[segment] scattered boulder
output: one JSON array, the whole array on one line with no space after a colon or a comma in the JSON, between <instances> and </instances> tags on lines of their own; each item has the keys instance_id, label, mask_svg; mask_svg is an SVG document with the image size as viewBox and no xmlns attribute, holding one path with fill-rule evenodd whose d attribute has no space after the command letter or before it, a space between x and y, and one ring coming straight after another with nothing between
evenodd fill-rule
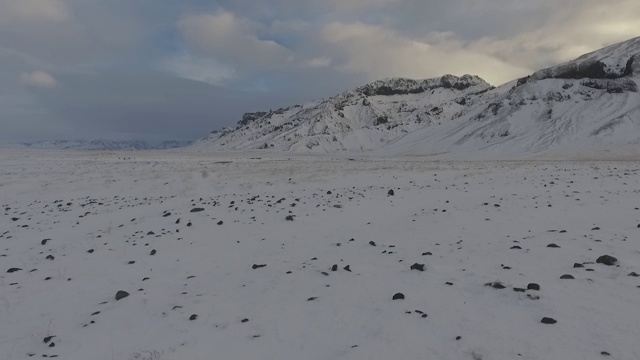
<instances>
[{"instance_id":1,"label":"scattered boulder","mask_svg":"<svg viewBox=\"0 0 640 360\"><path fill-rule=\"evenodd\" d=\"M43 339L43 342L46 343L48 343L56 336L54 335L50 336L48 336Z\"/></svg>"},{"instance_id":2,"label":"scattered boulder","mask_svg":"<svg viewBox=\"0 0 640 360\"><path fill-rule=\"evenodd\" d=\"M567 274L563 275L559 278L562 279L575 279L574 276Z\"/></svg>"},{"instance_id":3,"label":"scattered boulder","mask_svg":"<svg viewBox=\"0 0 640 360\"><path fill-rule=\"evenodd\" d=\"M388 192L388 196L394 196L395 194L393 189L390 189Z\"/></svg>"},{"instance_id":4,"label":"scattered boulder","mask_svg":"<svg viewBox=\"0 0 640 360\"><path fill-rule=\"evenodd\" d=\"M115 296L115 300L118 301L129 296L130 294L128 292L121 290L117 292Z\"/></svg>"},{"instance_id":5,"label":"scattered boulder","mask_svg":"<svg viewBox=\"0 0 640 360\"><path fill-rule=\"evenodd\" d=\"M397 294L393 295L392 300L403 300L405 299L405 295L401 293L395 293Z\"/></svg>"},{"instance_id":6,"label":"scattered boulder","mask_svg":"<svg viewBox=\"0 0 640 360\"><path fill-rule=\"evenodd\" d=\"M194 208L189 212L194 213L201 212L205 210L204 208Z\"/></svg>"},{"instance_id":7,"label":"scattered boulder","mask_svg":"<svg viewBox=\"0 0 640 360\"><path fill-rule=\"evenodd\" d=\"M497 281L492 283L490 282L485 284L485 286L491 287L495 289L505 289L506 287L500 282Z\"/></svg>"},{"instance_id":8,"label":"scattered boulder","mask_svg":"<svg viewBox=\"0 0 640 360\"><path fill-rule=\"evenodd\" d=\"M23 270L19 268L11 268L7 270L7 273L11 273Z\"/></svg>"},{"instance_id":9,"label":"scattered boulder","mask_svg":"<svg viewBox=\"0 0 640 360\"><path fill-rule=\"evenodd\" d=\"M252 267L252 269L255 269L253 270L261 268L268 266L265 264L254 264Z\"/></svg>"},{"instance_id":10,"label":"scattered boulder","mask_svg":"<svg viewBox=\"0 0 640 360\"><path fill-rule=\"evenodd\" d=\"M424 268L425 264L420 264L416 263L412 265L411 265L410 269L413 270L424 271Z\"/></svg>"},{"instance_id":11,"label":"scattered boulder","mask_svg":"<svg viewBox=\"0 0 640 360\"><path fill-rule=\"evenodd\" d=\"M198 315L194 314L192 314L189 318L190 321L193 321L197 319Z\"/></svg>"},{"instance_id":12,"label":"scattered boulder","mask_svg":"<svg viewBox=\"0 0 640 360\"><path fill-rule=\"evenodd\" d=\"M540 285L535 283L529 283L527 287L528 290L540 291Z\"/></svg>"},{"instance_id":13,"label":"scattered boulder","mask_svg":"<svg viewBox=\"0 0 640 360\"><path fill-rule=\"evenodd\" d=\"M548 317L544 317L541 321L541 323L546 324L553 324L557 323L557 320Z\"/></svg>"},{"instance_id":14,"label":"scattered boulder","mask_svg":"<svg viewBox=\"0 0 640 360\"><path fill-rule=\"evenodd\" d=\"M47 242L51 240L52 239L44 239L41 241L41 245L46 245Z\"/></svg>"},{"instance_id":15,"label":"scattered boulder","mask_svg":"<svg viewBox=\"0 0 640 360\"><path fill-rule=\"evenodd\" d=\"M596 263L600 263L608 266L612 266L616 264L618 260L614 257L609 255L602 255L604 256L600 256L596 261Z\"/></svg>"}]
</instances>

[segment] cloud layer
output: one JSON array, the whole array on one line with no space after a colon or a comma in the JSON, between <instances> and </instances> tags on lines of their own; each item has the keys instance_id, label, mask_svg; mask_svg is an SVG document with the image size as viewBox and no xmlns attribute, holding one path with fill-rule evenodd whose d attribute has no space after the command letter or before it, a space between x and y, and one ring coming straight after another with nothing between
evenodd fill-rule
<instances>
[{"instance_id":1,"label":"cloud layer","mask_svg":"<svg viewBox=\"0 0 640 360\"><path fill-rule=\"evenodd\" d=\"M55 138L195 138L220 127L235 123L245 111L273 108L325 96L380 78L402 76L420 78L469 73L479 75L496 85L618 41L639 35L640 3L635 0L555 0L526 1L514 0L443 1L429 0L236 0L167 2L115 0L0 0L0 128L0 142Z\"/></svg>"}]
</instances>

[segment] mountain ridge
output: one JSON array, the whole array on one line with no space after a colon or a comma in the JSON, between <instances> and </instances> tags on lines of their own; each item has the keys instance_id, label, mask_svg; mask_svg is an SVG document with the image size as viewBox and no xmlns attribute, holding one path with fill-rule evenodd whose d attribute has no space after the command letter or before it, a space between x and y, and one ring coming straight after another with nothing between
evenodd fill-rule
<instances>
[{"instance_id":1,"label":"mountain ridge","mask_svg":"<svg viewBox=\"0 0 640 360\"><path fill-rule=\"evenodd\" d=\"M8 144L1 144L0 148L38 149L45 150L91 150L98 151L102 150L117 151L163 150L186 147L192 143L192 141L187 141L169 140L158 142L153 142L137 140L110 140L102 139L88 140L81 139L77 140L49 140L28 142Z\"/></svg>"},{"instance_id":2,"label":"mountain ridge","mask_svg":"<svg viewBox=\"0 0 640 360\"><path fill-rule=\"evenodd\" d=\"M266 150L300 153L372 152L379 154L395 154L430 155L444 153L499 151L507 155L526 155L557 151L564 147L570 153L591 144L600 144L603 151L615 152L617 148L634 148L640 141L640 99L638 92L640 69L640 36L581 56L571 61L537 71L528 76L497 87L492 86L477 76L465 75L459 77L452 75L423 80L396 78L375 81L329 98L267 112L247 113L235 128L215 131L191 145L196 149L229 151Z\"/></svg>"}]
</instances>

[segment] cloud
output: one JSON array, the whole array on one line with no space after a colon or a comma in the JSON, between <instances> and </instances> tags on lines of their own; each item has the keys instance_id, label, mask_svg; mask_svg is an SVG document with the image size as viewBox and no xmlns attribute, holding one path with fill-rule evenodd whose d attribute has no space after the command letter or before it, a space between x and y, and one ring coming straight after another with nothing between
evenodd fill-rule
<instances>
[{"instance_id":1,"label":"cloud","mask_svg":"<svg viewBox=\"0 0 640 360\"><path fill-rule=\"evenodd\" d=\"M221 85L235 77L235 71L231 66L222 65L213 59L195 58L190 55L185 55L168 58L164 60L157 65L158 70L172 74L181 78L191 80L217 85Z\"/></svg>"},{"instance_id":2,"label":"cloud","mask_svg":"<svg viewBox=\"0 0 640 360\"><path fill-rule=\"evenodd\" d=\"M636 0L613 0L605 2L590 0L567 0L549 19L536 29L515 34L505 34L499 37L485 37L471 43L469 47L475 51L481 52L518 66L522 66L534 69L550 66L573 59L585 53L640 35L638 24L640 17L640 3Z\"/></svg>"},{"instance_id":3,"label":"cloud","mask_svg":"<svg viewBox=\"0 0 640 360\"><path fill-rule=\"evenodd\" d=\"M435 33L422 38L406 36L389 28L358 23L353 24L333 23L327 25L322 31L322 39L341 55L342 60L335 65L339 71L362 73L370 80L388 77L407 77L416 78L437 77L448 73L458 75L467 73L480 75L490 82L499 84L529 73L531 69L515 66L480 52L470 50L452 34Z\"/></svg>"},{"instance_id":4,"label":"cloud","mask_svg":"<svg viewBox=\"0 0 640 360\"><path fill-rule=\"evenodd\" d=\"M57 82L55 78L47 72L38 70L30 72L20 74L20 83L26 86L38 88L43 89L52 89L57 86Z\"/></svg>"},{"instance_id":5,"label":"cloud","mask_svg":"<svg viewBox=\"0 0 640 360\"><path fill-rule=\"evenodd\" d=\"M0 25L11 22L53 22L57 23L67 21L71 16L70 8L64 0L0 0Z\"/></svg>"},{"instance_id":6,"label":"cloud","mask_svg":"<svg viewBox=\"0 0 640 360\"><path fill-rule=\"evenodd\" d=\"M198 56L213 58L227 64L232 64L253 70L258 69L267 69L293 61L293 54L286 48L272 40L259 38L260 32L264 28L259 24L245 18L239 17L228 11L221 10L211 14L187 15L179 21L178 27L189 49Z\"/></svg>"},{"instance_id":7,"label":"cloud","mask_svg":"<svg viewBox=\"0 0 640 360\"><path fill-rule=\"evenodd\" d=\"M330 58L324 57L318 57L320 58L315 58L311 60L309 60L306 64L307 67L316 69L329 67L332 61Z\"/></svg>"}]
</instances>

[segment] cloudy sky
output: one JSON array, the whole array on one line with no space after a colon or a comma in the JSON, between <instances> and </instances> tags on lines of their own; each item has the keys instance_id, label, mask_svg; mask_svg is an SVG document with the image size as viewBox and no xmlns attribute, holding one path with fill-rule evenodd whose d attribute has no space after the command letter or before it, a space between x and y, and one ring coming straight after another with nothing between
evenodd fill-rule
<instances>
[{"instance_id":1,"label":"cloudy sky","mask_svg":"<svg viewBox=\"0 0 640 360\"><path fill-rule=\"evenodd\" d=\"M375 79L400 76L426 79L446 74L477 74L496 85L615 42L640 35L640 0L260 0L0 0L0 142L87 138L163 140L168 139L195 139L221 127L234 124L244 112L276 108L334 94Z\"/></svg>"}]
</instances>

